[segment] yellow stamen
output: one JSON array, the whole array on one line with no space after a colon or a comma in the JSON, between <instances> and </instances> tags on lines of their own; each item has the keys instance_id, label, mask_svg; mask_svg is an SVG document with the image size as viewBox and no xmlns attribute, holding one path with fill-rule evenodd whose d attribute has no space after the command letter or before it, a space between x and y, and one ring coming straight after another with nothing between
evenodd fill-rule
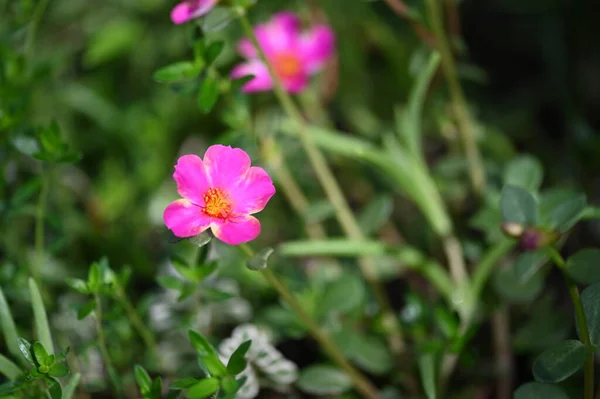
<instances>
[{"instance_id":1,"label":"yellow stamen","mask_svg":"<svg viewBox=\"0 0 600 399\"><path fill-rule=\"evenodd\" d=\"M210 188L204 195L205 205L202 209L204 213L210 216L224 219L228 217L231 213L233 204L229 197L227 192L219 188Z\"/></svg>"}]
</instances>

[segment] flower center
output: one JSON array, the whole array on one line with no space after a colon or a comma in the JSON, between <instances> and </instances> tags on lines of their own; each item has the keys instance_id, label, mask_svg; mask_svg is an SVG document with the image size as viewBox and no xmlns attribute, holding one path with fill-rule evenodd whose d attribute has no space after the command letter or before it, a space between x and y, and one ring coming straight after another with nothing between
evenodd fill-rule
<instances>
[{"instance_id":1,"label":"flower center","mask_svg":"<svg viewBox=\"0 0 600 399\"><path fill-rule=\"evenodd\" d=\"M285 78L289 78L294 76L298 74L301 70L301 66L300 62L294 54L284 53L275 56L273 64L276 72L278 76Z\"/></svg>"},{"instance_id":2,"label":"flower center","mask_svg":"<svg viewBox=\"0 0 600 399\"><path fill-rule=\"evenodd\" d=\"M204 213L210 216L224 219L228 217L231 213L233 204L229 197L227 192L219 188L210 188L204 195L205 205L202 209Z\"/></svg>"}]
</instances>

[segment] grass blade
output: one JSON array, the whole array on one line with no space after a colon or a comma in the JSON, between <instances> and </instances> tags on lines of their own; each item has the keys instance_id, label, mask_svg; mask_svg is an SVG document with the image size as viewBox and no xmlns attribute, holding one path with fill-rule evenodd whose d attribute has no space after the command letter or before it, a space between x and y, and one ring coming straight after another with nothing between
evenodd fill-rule
<instances>
[{"instance_id":1,"label":"grass blade","mask_svg":"<svg viewBox=\"0 0 600 399\"><path fill-rule=\"evenodd\" d=\"M32 302L37 338L46 350L48 354L54 354L54 350L46 312L40 292L37 285L31 277L29 280L29 288Z\"/></svg>"},{"instance_id":2,"label":"grass blade","mask_svg":"<svg viewBox=\"0 0 600 399\"><path fill-rule=\"evenodd\" d=\"M18 336L13 317L6 301L5 297L1 288L0 289L0 330L4 333L5 339L6 344L9 352L17 359L21 359L21 353L18 347L18 343L17 342Z\"/></svg>"},{"instance_id":3,"label":"grass blade","mask_svg":"<svg viewBox=\"0 0 600 399\"><path fill-rule=\"evenodd\" d=\"M1 355L0 356L0 373L7 377L9 380L14 381L22 374L22 371L17 365L7 358Z\"/></svg>"},{"instance_id":4,"label":"grass blade","mask_svg":"<svg viewBox=\"0 0 600 399\"><path fill-rule=\"evenodd\" d=\"M62 399L72 399L74 393L79 383L81 375L80 373L75 373L69 380L65 386L63 390L63 392Z\"/></svg>"}]
</instances>

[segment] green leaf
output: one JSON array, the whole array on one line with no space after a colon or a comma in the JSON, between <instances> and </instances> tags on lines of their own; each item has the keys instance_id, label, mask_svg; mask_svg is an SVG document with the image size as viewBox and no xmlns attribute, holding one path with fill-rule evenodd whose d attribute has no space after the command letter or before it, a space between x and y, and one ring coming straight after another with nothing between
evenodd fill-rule
<instances>
[{"instance_id":1,"label":"green leaf","mask_svg":"<svg viewBox=\"0 0 600 399\"><path fill-rule=\"evenodd\" d=\"M201 27L204 33L214 32L220 30L224 29L235 17L233 11L229 8L217 6L212 9L210 13L205 16L201 24Z\"/></svg>"},{"instance_id":2,"label":"green leaf","mask_svg":"<svg viewBox=\"0 0 600 399\"><path fill-rule=\"evenodd\" d=\"M72 399L72 398L81 378L81 374L79 373L75 373L69 380L65 386L63 390L63 398L61 399Z\"/></svg>"},{"instance_id":3,"label":"green leaf","mask_svg":"<svg viewBox=\"0 0 600 399\"><path fill-rule=\"evenodd\" d=\"M568 395L561 389L555 385L536 382L531 382L520 386L514 393L513 399L569 399Z\"/></svg>"},{"instance_id":4,"label":"green leaf","mask_svg":"<svg viewBox=\"0 0 600 399\"><path fill-rule=\"evenodd\" d=\"M579 370L583 365L586 359L590 355L590 351L582 342L575 340L563 341L544 351L535 361L532 369L535 379L539 382L545 382L547 383L563 381Z\"/></svg>"},{"instance_id":5,"label":"green leaf","mask_svg":"<svg viewBox=\"0 0 600 399\"><path fill-rule=\"evenodd\" d=\"M391 369L393 364L393 360L387 347L381 340L376 337L369 336L362 334L356 334L356 342L350 349L348 355L351 359L363 369L373 374L379 375L383 375Z\"/></svg>"},{"instance_id":6,"label":"green leaf","mask_svg":"<svg viewBox=\"0 0 600 399\"><path fill-rule=\"evenodd\" d=\"M188 333L191 342L208 371L213 375L219 376L223 376L227 374L227 369L220 360L218 354L212 345L208 341L207 339L198 333L190 329Z\"/></svg>"},{"instance_id":7,"label":"green leaf","mask_svg":"<svg viewBox=\"0 0 600 399\"><path fill-rule=\"evenodd\" d=\"M236 375L242 372L246 367L247 363L245 359L245 355L250 347L252 342L253 341L249 340L243 343L234 351L229 360L227 365L227 369L230 374Z\"/></svg>"},{"instance_id":8,"label":"green leaf","mask_svg":"<svg viewBox=\"0 0 600 399\"><path fill-rule=\"evenodd\" d=\"M515 303L525 303L534 299L541 291L543 287L543 279L541 273L537 273L531 274L529 278L519 278L512 268L504 267L499 269L493 274L492 283L497 293L510 302Z\"/></svg>"},{"instance_id":9,"label":"green leaf","mask_svg":"<svg viewBox=\"0 0 600 399\"><path fill-rule=\"evenodd\" d=\"M537 192L542 182L543 176L543 168L540 162L535 157L528 155L522 155L512 160L506 167L504 175L504 185L519 187L531 192Z\"/></svg>"},{"instance_id":10,"label":"green leaf","mask_svg":"<svg viewBox=\"0 0 600 399\"><path fill-rule=\"evenodd\" d=\"M51 399L62 399L62 388L59 382L53 378L46 378L45 381L47 385L49 394Z\"/></svg>"},{"instance_id":11,"label":"green leaf","mask_svg":"<svg viewBox=\"0 0 600 399\"><path fill-rule=\"evenodd\" d=\"M85 281L84 281L80 279L68 278L66 281L67 285L73 289L83 294L88 294L91 292L90 291Z\"/></svg>"},{"instance_id":12,"label":"green leaf","mask_svg":"<svg viewBox=\"0 0 600 399\"><path fill-rule=\"evenodd\" d=\"M268 259L275 250L271 247L267 247L262 249L247 261L247 266L250 270L254 270L256 271L265 269L267 266Z\"/></svg>"},{"instance_id":13,"label":"green leaf","mask_svg":"<svg viewBox=\"0 0 600 399\"><path fill-rule=\"evenodd\" d=\"M99 290L102 283L102 272L98 263L97 262L93 262L90 267L88 274L88 280L87 285L89 289L92 293L97 293Z\"/></svg>"},{"instance_id":14,"label":"green leaf","mask_svg":"<svg viewBox=\"0 0 600 399\"><path fill-rule=\"evenodd\" d=\"M203 287L201 290L202 297L207 300L213 302L218 302L228 300L236 297L236 295L229 292L211 288L207 287Z\"/></svg>"},{"instance_id":15,"label":"green leaf","mask_svg":"<svg viewBox=\"0 0 600 399\"><path fill-rule=\"evenodd\" d=\"M206 113L210 112L216 103L218 99L219 93L219 81L214 77L207 75L201 83L200 86L198 100L198 105L201 111Z\"/></svg>"},{"instance_id":16,"label":"green leaf","mask_svg":"<svg viewBox=\"0 0 600 399\"><path fill-rule=\"evenodd\" d=\"M10 198L10 202L12 207L23 205L25 203L35 195L39 192L41 184L41 178L32 178L24 184L22 184Z\"/></svg>"},{"instance_id":17,"label":"green leaf","mask_svg":"<svg viewBox=\"0 0 600 399\"><path fill-rule=\"evenodd\" d=\"M21 353L20 346L18 343L18 337L16 328L15 323L10 310L6 301L5 297L1 288L0 289L0 328L4 335L6 346L8 350L15 358L19 358Z\"/></svg>"},{"instance_id":18,"label":"green leaf","mask_svg":"<svg viewBox=\"0 0 600 399\"><path fill-rule=\"evenodd\" d=\"M36 366L36 363L33 358L31 345L26 339L22 338L18 338L17 341L20 352L27 361L29 363L34 366Z\"/></svg>"},{"instance_id":19,"label":"green leaf","mask_svg":"<svg viewBox=\"0 0 600 399\"><path fill-rule=\"evenodd\" d=\"M178 290L178 291L182 289L185 284L182 280L174 276L167 275L164 275L156 277L156 281L157 281L159 285L167 289Z\"/></svg>"},{"instance_id":20,"label":"green leaf","mask_svg":"<svg viewBox=\"0 0 600 399\"><path fill-rule=\"evenodd\" d=\"M29 289L31 297L34 316L34 323L37 336L40 342L48 353L49 354L54 354L54 349L45 308L43 302L42 298L36 283L32 278L29 278Z\"/></svg>"},{"instance_id":21,"label":"green leaf","mask_svg":"<svg viewBox=\"0 0 600 399\"><path fill-rule=\"evenodd\" d=\"M545 226L563 232L567 231L577 223L583 216L587 204L586 195L579 193L574 193L568 197L563 193L561 198L546 198L547 203L541 202L541 222ZM555 203L550 204L551 201Z\"/></svg>"},{"instance_id":22,"label":"green leaf","mask_svg":"<svg viewBox=\"0 0 600 399\"><path fill-rule=\"evenodd\" d=\"M364 302L366 295L365 289L361 279L357 275L351 274L344 274L328 286L324 294L319 307L325 312L335 312L346 313L353 310L359 306Z\"/></svg>"},{"instance_id":23,"label":"green leaf","mask_svg":"<svg viewBox=\"0 0 600 399\"><path fill-rule=\"evenodd\" d=\"M224 48L226 42L222 41L218 41L211 43L206 49L204 55L207 65L209 65L213 63L221 53Z\"/></svg>"},{"instance_id":24,"label":"green leaf","mask_svg":"<svg viewBox=\"0 0 600 399\"><path fill-rule=\"evenodd\" d=\"M421 121L425 102L429 88L435 76L441 61L441 55L436 51L432 51L423 70L418 76L411 90L408 100L408 110L401 120L399 130L403 142L408 150L415 156L422 157L421 139L422 131Z\"/></svg>"},{"instance_id":25,"label":"green leaf","mask_svg":"<svg viewBox=\"0 0 600 399\"><path fill-rule=\"evenodd\" d=\"M47 363L47 359L49 356L44 347L40 342L34 342L33 347L33 352L37 361L38 364L42 365L46 365Z\"/></svg>"},{"instance_id":26,"label":"green leaf","mask_svg":"<svg viewBox=\"0 0 600 399\"><path fill-rule=\"evenodd\" d=\"M143 394L150 392L152 385L152 381L149 375L145 369L141 366L136 364L134 367L134 373L136 382L142 393Z\"/></svg>"},{"instance_id":27,"label":"green leaf","mask_svg":"<svg viewBox=\"0 0 600 399\"><path fill-rule=\"evenodd\" d=\"M69 372L69 368L63 363L55 363L50 369L48 373L51 376L57 378L61 378L66 376Z\"/></svg>"},{"instance_id":28,"label":"green leaf","mask_svg":"<svg viewBox=\"0 0 600 399\"><path fill-rule=\"evenodd\" d=\"M600 283L596 283L583 290L580 296L586 318L591 341L591 343L597 346L600 346ZM580 338L581 334L577 323L577 328Z\"/></svg>"},{"instance_id":29,"label":"green leaf","mask_svg":"<svg viewBox=\"0 0 600 399\"><path fill-rule=\"evenodd\" d=\"M511 222L526 225L530 225L535 223L537 218L537 205L535 199L529 192L522 188L513 186L505 186L501 193L500 206L502 217L504 222Z\"/></svg>"},{"instance_id":30,"label":"green leaf","mask_svg":"<svg viewBox=\"0 0 600 399\"><path fill-rule=\"evenodd\" d=\"M589 249L584 249L569 257L566 264L566 272L572 279L581 284L593 284L600 281L600 249L591 248Z\"/></svg>"},{"instance_id":31,"label":"green leaf","mask_svg":"<svg viewBox=\"0 0 600 399\"><path fill-rule=\"evenodd\" d=\"M532 278L532 276L538 272L543 264L547 262L548 256L543 248L537 251L529 252L525 252L519 255L515 262L514 269L515 274L518 279L522 281L526 281Z\"/></svg>"},{"instance_id":32,"label":"green leaf","mask_svg":"<svg viewBox=\"0 0 600 399\"><path fill-rule=\"evenodd\" d=\"M96 303L95 299L91 299L87 301L79 308L79 309L77 313L77 318L78 320L82 320L95 310Z\"/></svg>"},{"instance_id":33,"label":"green leaf","mask_svg":"<svg viewBox=\"0 0 600 399\"><path fill-rule=\"evenodd\" d=\"M296 385L302 390L310 394L321 395L339 395L349 390L352 386L352 381L347 375L338 369L328 365L314 365L302 370Z\"/></svg>"},{"instance_id":34,"label":"green leaf","mask_svg":"<svg viewBox=\"0 0 600 399\"><path fill-rule=\"evenodd\" d=\"M192 244L198 247L203 247L211 241L212 237L211 233L207 230L198 235L188 238L188 241Z\"/></svg>"},{"instance_id":35,"label":"green leaf","mask_svg":"<svg viewBox=\"0 0 600 399\"><path fill-rule=\"evenodd\" d=\"M389 221L393 210L393 201L392 196L379 196L373 199L362 211L358 217L358 222L363 233L363 234L367 236L378 231L383 225Z\"/></svg>"},{"instance_id":36,"label":"green leaf","mask_svg":"<svg viewBox=\"0 0 600 399\"><path fill-rule=\"evenodd\" d=\"M205 398L213 394L219 390L220 384L219 379L215 378L208 378L202 380L189 388L185 393L186 398L193 399L200 399Z\"/></svg>"},{"instance_id":37,"label":"green leaf","mask_svg":"<svg viewBox=\"0 0 600 399\"><path fill-rule=\"evenodd\" d=\"M175 381L168 386L170 387L168 388L177 390L186 389L194 385L200 381L199 379L195 378L186 378L179 380Z\"/></svg>"},{"instance_id":38,"label":"green leaf","mask_svg":"<svg viewBox=\"0 0 600 399\"><path fill-rule=\"evenodd\" d=\"M155 80L161 83L169 83L192 79L198 76L202 69L198 63L187 61L182 61L164 67L154 72L153 77Z\"/></svg>"},{"instance_id":39,"label":"green leaf","mask_svg":"<svg viewBox=\"0 0 600 399\"><path fill-rule=\"evenodd\" d=\"M160 376L156 378L152 384L150 391L150 393L153 398L160 399L162 394L162 380Z\"/></svg>"},{"instance_id":40,"label":"green leaf","mask_svg":"<svg viewBox=\"0 0 600 399\"><path fill-rule=\"evenodd\" d=\"M17 380L17 378L21 376L23 372L21 370L18 366L9 359L0 354L0 373L10 380L13 381Z\"/></svg>"},{"instance_id":41,"label":"green leaf","mask_svg":"<svg viewBox=\"0 0 600 399\"><path fill-rule=\"evenodd\" d=\"M433 399L437 398L436 383L436 365L435 358L433 354L420 355L418 362L421 380L427 399Z\"/></svg>"},{"instance_id":42,"label":"green leaf","mask_svg":"<svg viewBox=\"0 0 600 399\"><path fill-rule=\"evenodd\" d=\"M308 240L289 241L279 245L277 249L278 254L288 257L326 256L347 256L351 257L356 256L385 255L387 249L385 243L374 240L364 240L330 239L316 241Z\"/></svg>"}]
</instances>

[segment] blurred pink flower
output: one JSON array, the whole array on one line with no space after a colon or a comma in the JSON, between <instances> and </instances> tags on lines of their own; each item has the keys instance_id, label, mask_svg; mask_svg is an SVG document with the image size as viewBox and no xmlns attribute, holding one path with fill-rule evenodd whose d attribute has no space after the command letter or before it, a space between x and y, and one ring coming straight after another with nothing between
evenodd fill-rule
<instances>
[{"instance_id":1,"label":"blurred pink flower","mask_svg":"<svg viewBox=\"0 0 600 399\"><path fill-rule=\"evenodd\" d=\"M320 71L326 62L333 55L335 48L335 37L332 29L325 25L318 25L307 31L300 32L298 19L293 13L287 12L277 13L268 23L255 26L255 32L260 46L286 90L292 93L300 92L306 87L310 76ZM255 77L244 85L242 91L249 92L265 91L273 89L273 83L267 68L260 58L256 50L249 39L242 39L238 44L238 51L243 57L247 58L247 62L240 64L233 69L231 76L237 78L252 75Z\"/></svg>"},{"instance_id":2,"label":"blurred pink flower","mask_svg":"<svg viewBox=\"0 0 600 399\"><path fill-rule=\"evenodd\" d=\"M227 244L236 245L256 239L260 232L260 222L254 217L249 215L262 211L275 192L275 188L270 177L265 170L259 167L251 167L251 161L247 153L241 149L220 145L213 145L207 149L203 159L195 155L185 155L179 158L175 167L174 178L177 184L177 191L183 198L175 201L168 205L164 212L163 218L167 227L178 237L191 237L201 233L210 227L214 235Z\"/></svg>"},{"instance_id":3,"label":"blurred pink flower","mask_svg":"<svg viewBox=\"0 0 600 399\"><path fill-rule=\"evenodd\" d=\"M175 6L171 12L171 19L174 24L182 24L190 20L201 17L209 12L219 0L185 0Z\"/></svg>"}]
</instances>

